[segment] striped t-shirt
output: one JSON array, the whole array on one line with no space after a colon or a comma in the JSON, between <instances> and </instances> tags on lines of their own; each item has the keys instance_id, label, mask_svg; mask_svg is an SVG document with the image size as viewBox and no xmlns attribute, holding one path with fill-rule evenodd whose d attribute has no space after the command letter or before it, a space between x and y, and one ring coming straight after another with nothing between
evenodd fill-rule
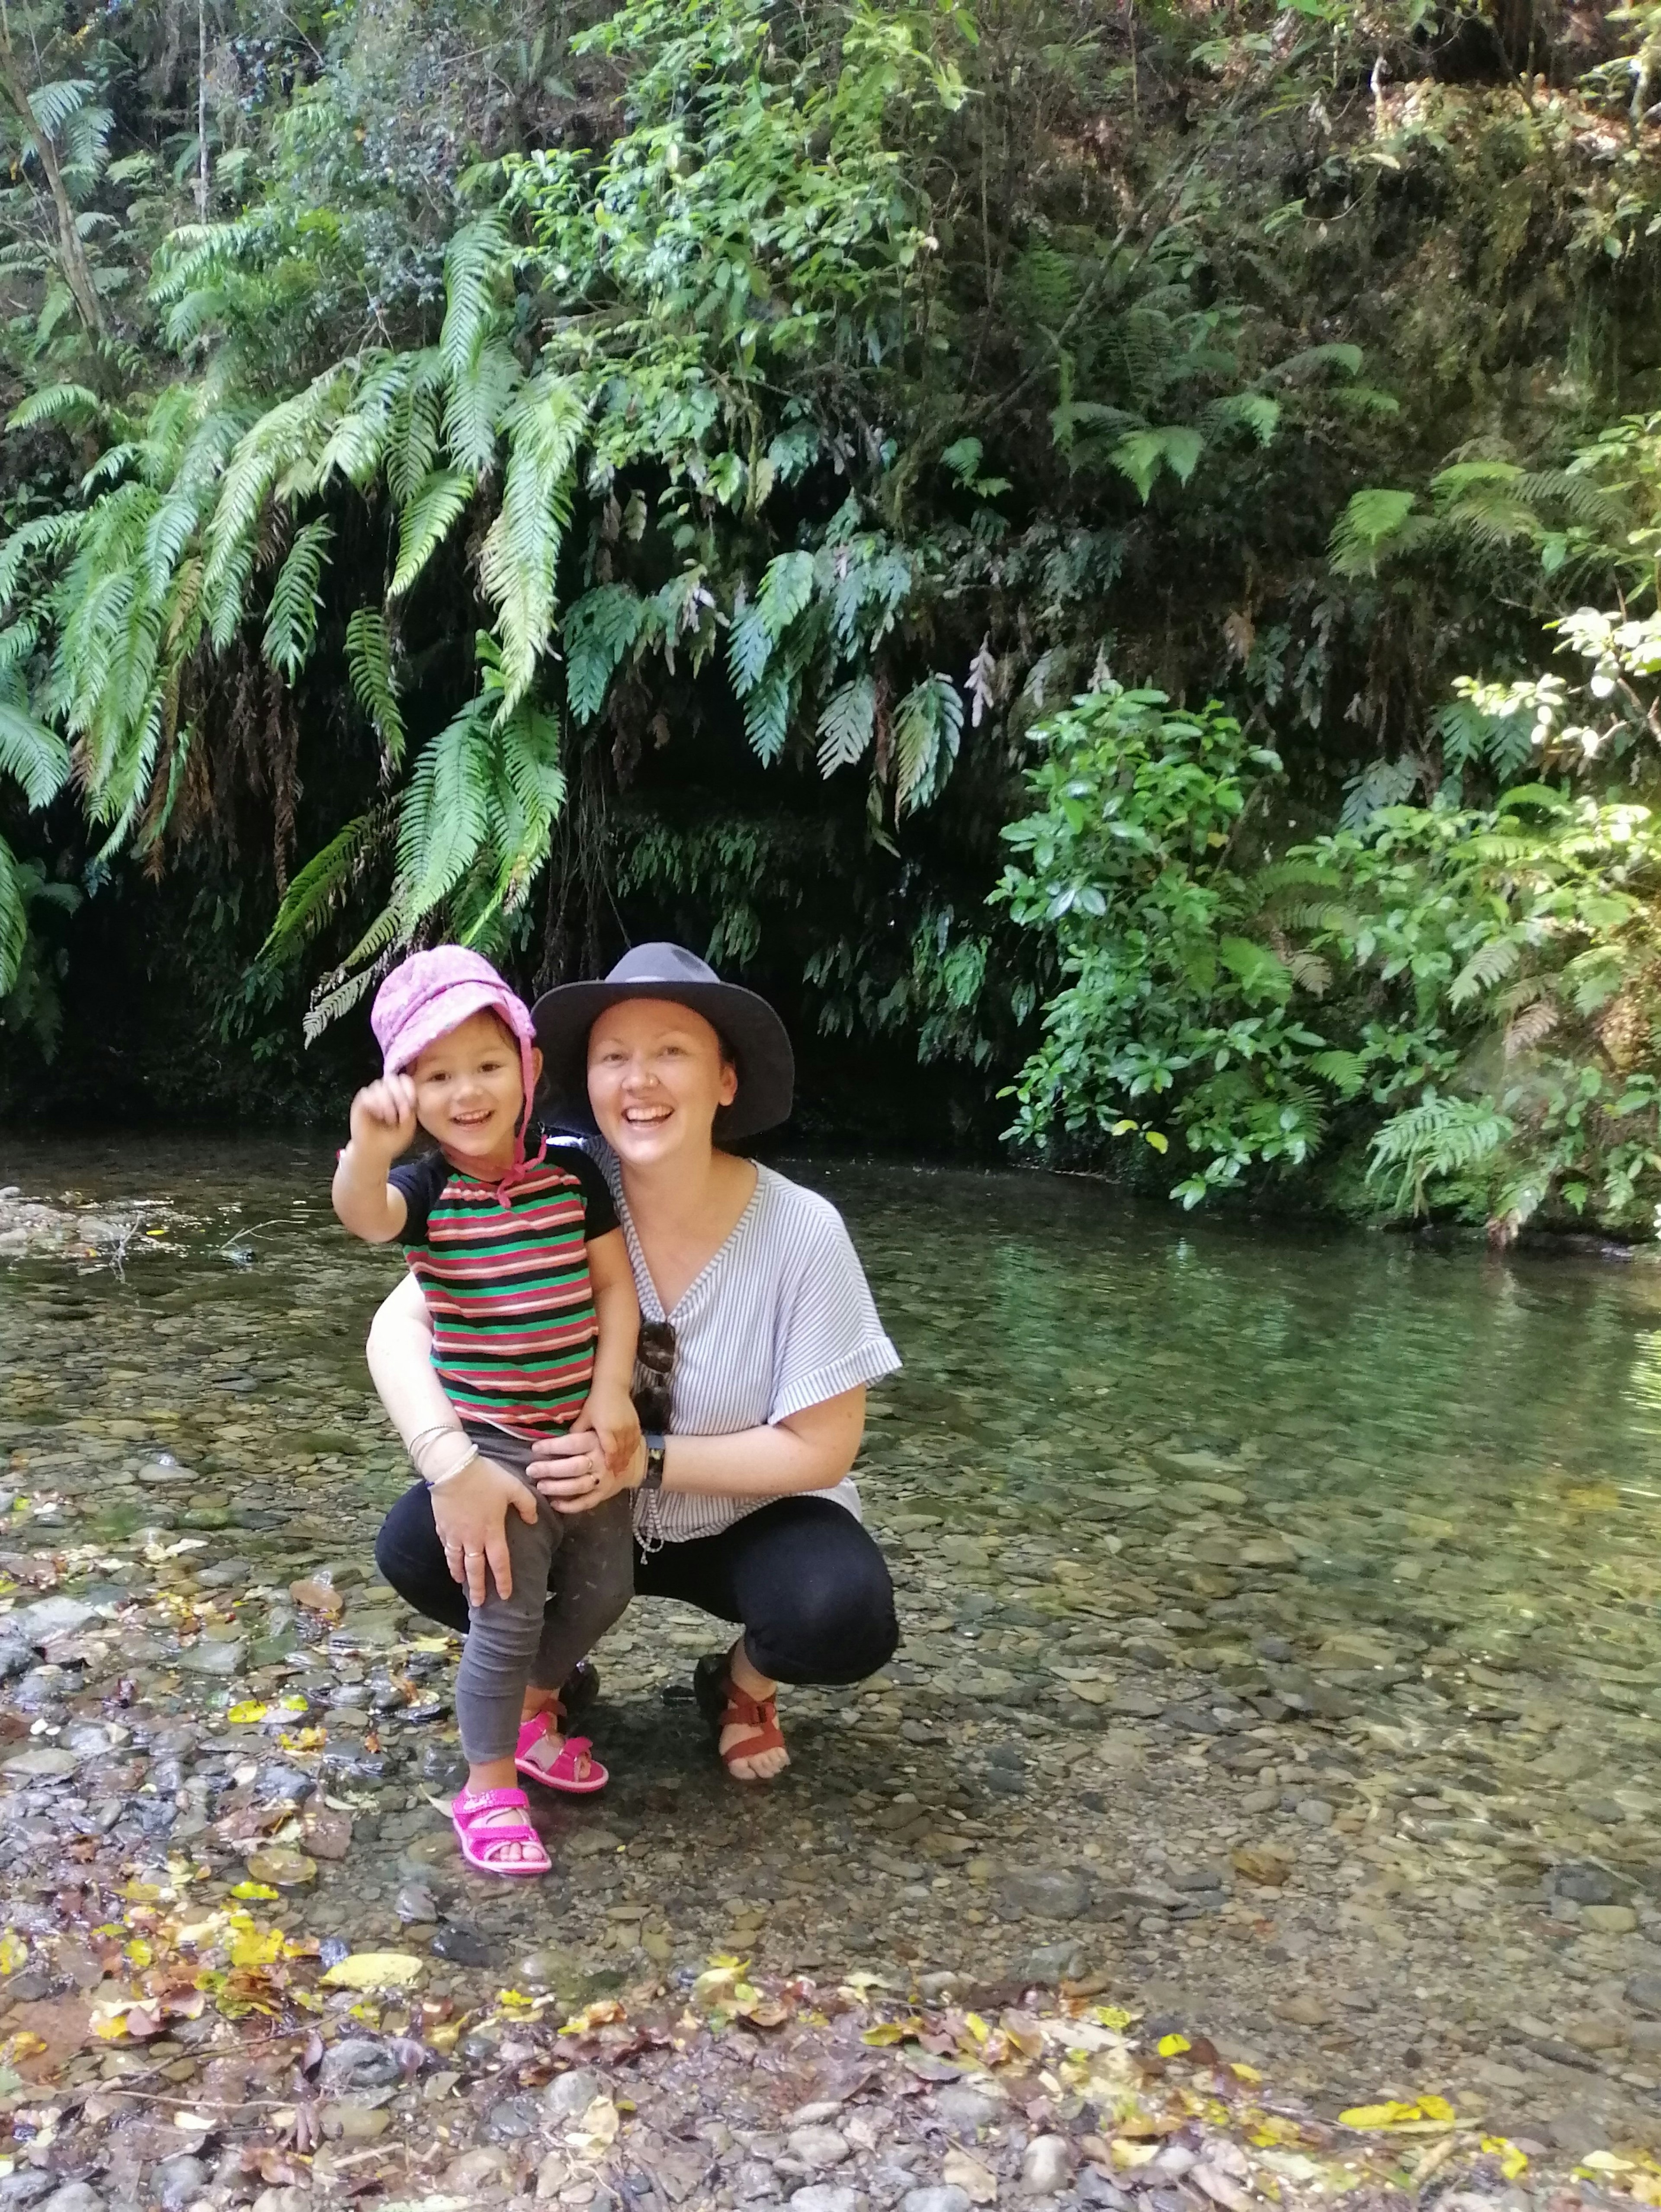
<instances>
[{"instance_id":1,"label":"striped t-shirt","mask_svg":"<svg viewBox=\"0 0 1661 2212\"><path fill-rule=\"evenodd\" d=\"M726 1241L667 1314L654 1285L627 1207L617 1162L607 1148L590 1139L610 1185L628 1245L643 1319L670 1321L677 1336L670 1381L672 1433L715 1436L774 1424L859 1385L872 1383L900 1367L900 1357L883 1329L859 1259L841 1216L829 1201L761 1164L751 1200ZM715 1534L772 1499L663 1492L640 1494L636 1507L636 1530L649 1540L683 1541ZM821 1494L859 1513L858 1488L848 1479Z\"/></svg>"},{"instance_id":2,"label":"striped t-shirt","mask_svg":"<svg viewBox=\"0 0 1661 2212\"><path fill-rule=\"evenodd\" d=\"M593 1162L579 1146L536 1137L527 1141L527 1166L503 1188L474 1180L440 1153L392 1167L388 1181L405 1196L407 1212L401 1236L411 1271L420 1283L433 1323L432 1364L447 1397L463 1415L531 1438L567 1431L588 1395L598 1328L586 1244L618 1226L610 1193Z\"/></svg>"}]
</instances>

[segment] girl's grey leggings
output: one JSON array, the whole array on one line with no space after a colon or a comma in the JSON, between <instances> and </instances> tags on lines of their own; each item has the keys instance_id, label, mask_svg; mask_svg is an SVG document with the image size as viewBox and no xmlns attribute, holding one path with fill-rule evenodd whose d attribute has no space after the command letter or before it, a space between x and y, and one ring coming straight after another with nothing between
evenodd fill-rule
<instances>
[{"instance_id":1,"label":"girl's grey leggings","mask_svg":"<svg viewBox=\"0 0 1661 2212\"><path fill-rule=\"evenodd\" d=\"M513 1591L504 1601L491 1585L483 1605L472 1606L456 1685L456 1711L464 1753L473 1764L511 1756L517 1744L522 1697L527 1685L556 1689L626 1608L633 1592L633 1550L630 1496L623 1492L588 1513L557 1514L532 1489L539 1510L532 1524L510 1510L505 1521ZM530 1442L471 1421L465 1431L485 1457L514 1474L529 1487Z\"/></svg>"}]
</instances>

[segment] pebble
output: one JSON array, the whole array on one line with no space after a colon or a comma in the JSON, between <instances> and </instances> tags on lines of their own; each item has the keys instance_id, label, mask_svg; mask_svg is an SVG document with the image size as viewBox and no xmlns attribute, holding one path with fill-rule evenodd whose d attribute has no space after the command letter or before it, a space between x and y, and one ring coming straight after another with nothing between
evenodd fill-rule
<instances>
[{"instance_id":1,"label":"pebble","mask_svg":"<svg viewBox=\"0 0 1661 2212\"><path fill-rule=\"evenodd\" d=\"M789 2202L797 2212L859 2212L860 2200L858 2192L851 2187L814 2183L793 2191Z\"/></svg>"},{"instance_id":2,"label":"pebble","mask_svg":"<svg viewBox=\"0 0 1661 2212\"><path fill-rule=\"evenodd\" d=\"M1059 1919L1076 1918L1086 1910L1092 1899L1092 1887L1088 1877L1076 1869L1032 1868L1010 1869L999 1883L998 1898L1001 1910L1010 1917Z\"/></svg>"},{"instance_id":3,"label":"pebble","mask_svg":"<svg viewBox=\"0 0 1661 2212\"><path fill-rule=\"evenodd\" d=\"M183 2212L210 2184L212 2175L208 2166L199 2158L190 2153L182 2153L161 2161L152 2171L151 2180L157 2191L164 2212Z\"/></svg>"},{"instance_id":4,"label":"pebble","mask_svg":"<svg viewBox=\"0 0 1661 2212\"><path fill-rule=\"evenodd\" d=\"M105 2199L97 2190L84 2181L75 2180L64 2184L41 2202L39 2212L104 2212Z\"/></svg>"},{"instance_id":5,"label":"pebble","mask_svg":"<svg viewBox=\"0 0 1661 2212\"><path fill-rule=\"evenodd\" d=\"M599 2075L587 2069L575 2069L557 2075L541 2091L541 2108L544 2119L557 2126L581 2118L595 2100L605 2092Z\"/></svg>"},{"instance_id":6,"label":"pebble","mask_svg":"<svg viewBox=\"0 0 1661 2212\"><path fill-rule=\"evenodd\" d=\"M1039 2134L1029 2142L1022 2158L1022 2185L1033 2195L1051 2195L1064 2187L1072 2177L1077 2158L1069 2139L1056 2134Z\"/></svg>"},{"instance_id":7,"label":"pebble","mask_svg":"<svg viewBox=\"0 0 1661 2212\"><path fill-rule=\"evenodd\" d=\"M970 2212L971 2200L964 2190L952 2184L911 2189L904 2196L902 2212Z\"/></svg>"},{"instance_id":8,"label":"pebble","mask_svg":"<svg viewBox=\"0 0 1661 2212\"><path fill-rule=\"evenodd\" d=\"M326 2088L373 2089L389 2086L400 2079L402 2070L396 2055L384 2045L368 2038L350 2037L334 2045L325 2053L319 2079Z\"/></svg>"},{"instance_id":9,"label":"pebble","mask_svg":"<svg viewBox=\"0 0 1661 2212\"><path fill-rule=\"evenodd\" d=\"M464 1966L481 1967L489 1964L493 1954L490 1946L479 1930L470 1923L463 1922L451 1922L440 1928L433 1938L430 1948L435 1955Z\"/></svg>"},{"instance_id":10,"label":"pebble","mask_svg":"<svg viewBox=\"0 0 1661 2212\"><path fill-rule=\"evenodd\" d=\"M973 2087L952 2083L936 2091L934 2101L939 2118L952 2133L971 2137L980 2127L991 2124L1000 2115L1001 2105Z\"/></svg>"},{"instance_id":11,"label":"pebble","mask_svg":"<svg viewBox=\"0 0 1661 2212\"><path fill-rule=\"evenodd\" d=\"M787 2148L789 2156L811 2171L830 2168L844 2161L850 2154L850 2143L839 2130L825 2125L818 2124L796 2127L787 2138Z\"/></svg>"},{"instance_id":12,"label":"pebble","mask_svg":"<svg viewBox=\"0 0 1661 2212\"><path fill-rule=\"evenodd\" d=\"M1305 1797L1296 1802L1295 1809L1297 1817L1306 1826L1317 1830L1331 1826L1335 1816L1335 1808L1329 1801L1318 1797Z\"/></svg>"}]
</instances>

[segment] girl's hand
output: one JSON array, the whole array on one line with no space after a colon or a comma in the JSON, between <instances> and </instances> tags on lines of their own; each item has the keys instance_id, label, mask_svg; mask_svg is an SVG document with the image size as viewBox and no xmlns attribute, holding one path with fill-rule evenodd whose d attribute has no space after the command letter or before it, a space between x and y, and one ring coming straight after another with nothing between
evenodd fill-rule
<instances>
[{"instance_id":1,"label":"girl's hand","mask_svg":"<svg viewBox=\"0 0 1661 2212\"><path fill-rule=\"evenodd\" d=\"M627 1390L595 1385L573 1424L573 1433L591 1430L599 1439L608 1468L615 1475L624 1475L633 1459L642 1432L637 1412Z\"/></svg>"},{"instance_id":2,"label":"girl's hand","mask_svg":"<svg viewBox=\"0 0 1661 2212\"><path fill-rule=\"evenodd\" d=\"M407 1149L416 1135L416 1087L412 1078L399 1073L368 1085L356 1095L351 1103L350 1122L351 1141L370 1158L384 1157L389 1162Z\"/></svg>"},{"instance_id":3,"label":"girl's hand","mask_svg":"<svg viewBox=\"0 0 1661 2212\"><path fill-rule=\"evenodd\" d=\"M593 1510L621 1492L637 1488L645 1473L645 1447L638 1437L624 1468L614 1470L609 1464L600 1437L592 1429L573 1431L562 1437L538 1439L532 1446L531 1474L538 1492L557 1511L573 1515Z\"/></svg>"},{"instance_id":4,"label":"girl's hand","mask_svg":"<svg viewBox=\"0 0 1661 2212\"><path fill-rule=\"evenodd\" d=\"M536 1522L537 1506L526 1486L502 1467L481 1455L432 1488L434 1521L452 1577L464 1586L471 1605L482 1606L487 1595L486 1571L502 1599L511 1596L512 1581L505 1527L508 1510L516 1510L528 1524Z\"/></svg>"}]
</instances>

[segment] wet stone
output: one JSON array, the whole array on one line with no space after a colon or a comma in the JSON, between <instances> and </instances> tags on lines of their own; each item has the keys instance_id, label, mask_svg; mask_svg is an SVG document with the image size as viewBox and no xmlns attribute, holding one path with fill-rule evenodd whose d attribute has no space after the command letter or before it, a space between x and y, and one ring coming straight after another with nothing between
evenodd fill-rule
<instances>
[{"instance_id":1,"label":"wet stone","mask_svg":"<svg viewBox=\"0 0 1661 2212\"><path fill-rule=\"evenodd\" d=\"M971 2087L950 2083L936 2092L933 2100L936 2113L943 2125L953 2134L972 2136L979 2128L993 2124L1002 2109L1001 2103Z\"/></svg>"},{"instance_id":2,"label":"wet stone","mask_svg":"<svg viewBox=\"0 0 1661 2212\"><path fill-rule=\"evenodd\" d=\"M912 2189L906 2193L902 2201L902 2212L970 2212L971 2200L966 2191L952 2184Z\"/></svg>"},{"instance_id":3,"label":"wet stone","mask_svg":"<svg viewBox=\"0 0 1661 2212\"><path fill-rule=\"evenodd\" d=\"M480 1930L469 1923L456 1921L441 1926L433 1938L430 1947L434 1955L463 1966L481 1967L489 1964L493 1954L492 1948Z\"/></svg>"},{"instance_id":4,"label":"wet stone","mask_svg":"<svg viewBox=\"0 0 1661 2212\"><path fill-rule=\"evenodd\" d=\"M795 2212L859 2212L859 2195L852 2187L821 2184L810 2185L796 2189L788 2201Z\"/></svg>"},{"instance_id":5,"label":"wet stone","mask_svg":"<svg viewBox=\"0 0 1661 2212\"><path fill-rule=\"evenodd\" d=\"M787 2148L789 2156L811 2171L827 2169L841 2163L849 2155L850 2146L846 2137L837 2129L821 2124L796 2127L787 2138Z\"/></svg>"},{"instance_id":6,"label":"wet stone","mask_svg":"<svg viewBox=\"0 0 1661 2212\"><path fill-rule=\"evenodd\" d=\"M1065 1920L1076 1918L1087 1910L1092 1895L1089 1878L1075 1869L1024 1868L1009 1869L999 1882L997 1894L1001 1909L1007 1917Z\"/></svg>"},{"instance_id":7,"label":"wet stone","mask_svg":"<svg viewBox=\"0 0 1661 2212\"><path fill-rule=\"evenodd\" d=\"M187 2152L162 2160L152 2172L151 2179L164 2212L183 2212L208 2185L212 2176L209 2166L200 2159Z\"/></svg>"},{"instance_id":8,"label":"wet stone","mask_svg":"<svg viewBox=\"0 0 1661 2212\"><path fill-rule=\"evenodd\" d=\"M588 2069L576 2069L559 2075L541 2091L540 2107L545 2121L559 2127L580 2118L605 2089L599 2075Z\"/></svg>"},{"instance_id":9,"label":"wet stone","mask_svg":"<svg viewBox=\"0 0 1661 2212\"><path fill-rule=\"evenodd\" d=\"M400 2078L401 2069L395 2055L384 2045L368 2038L350 2038L332 2046L325 2055L319 2076L325 2088L363 2090L388 2087Z\"/></svg>"},{"instance_id":10,"label":"wet stone","mask_svg":"<svg viewBox=\"0 0 1661 2212\"><path fill-rule=\"evenodd\" d=\"M537 2098L527 2093L503 2099L490 2107L485 2118L485 2131L494 2140L500 2142L518 2142L537 2134L541 2116Z\"/></svg>"}]
</instances>

